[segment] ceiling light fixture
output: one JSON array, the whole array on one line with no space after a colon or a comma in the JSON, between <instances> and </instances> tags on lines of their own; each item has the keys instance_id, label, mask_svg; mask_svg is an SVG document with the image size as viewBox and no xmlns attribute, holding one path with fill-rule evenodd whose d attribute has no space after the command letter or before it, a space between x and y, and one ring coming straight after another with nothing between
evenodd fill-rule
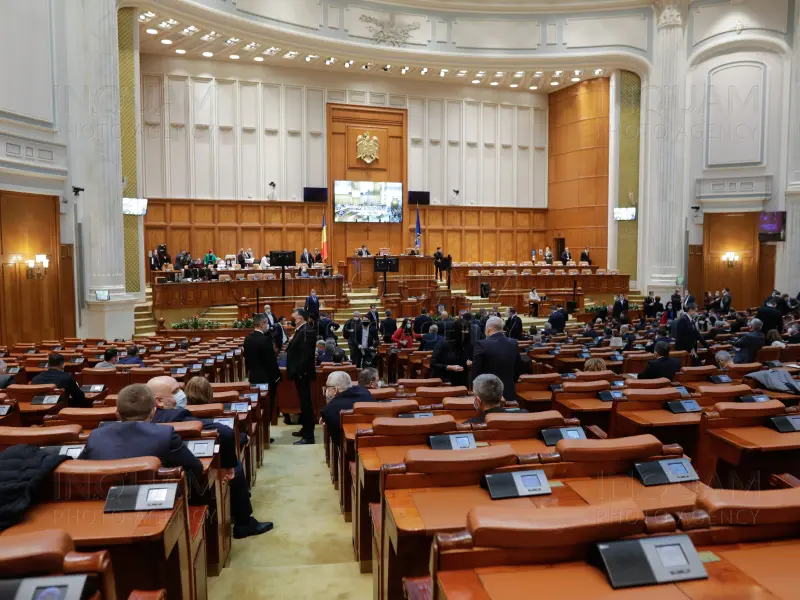
<instances>
[{"instance_id":1,"label":"ceiling light fixture","mask_svg":"<svg viewBox=\"0 0 800 600\"><path fill-rule=\"evenodd\" d=\"M186 54L186 50L182 49L177 49L176 48L175 53L181 55Z\"/></svg>"},{"instance_id":2,"label":"ceiling light fixture","mask_svg":"<svg viewBox=\"0 0 800 600\"><path fill-rule=\"evenodd\" d=\"M550 84L552 86L557 86L561 83L557 81L551 81Z\"/></svg>"},{"instance_id":3,"label":"ceiling light fixture","mask_svg":"<svg viewBox=\"0 0 800 600\"><path fill-rule=\"evenodd\" d=\"M510 85L511 88L517 88L518 86L519 85L515 83Z\"/></svg>"},{"instance_id":4,"label":"ceiling light fixture","mask_svg":"<svg viewBox=\"0 0 800 600\"><path fill-rule=\"evenodd\" d=\"M401 74L404 75L408 73L410 69L408 66L404 66L401 70Z\"/></svg>"},{"instance_id":5,"label":"ceiling light fixture","mask_svg":"<svg viewBox=\"0 0 800 600\"><path fill-rule=\"evenodd\" d=\"M595 69L594 74L595 76L599 76L603 75L604 71L602 68L597 68L599 69Z\"/></svg>"},{"instance_id":6,"label":"ceiling light fixture","mask_svg":"<svg viewBox=\"0 0 800 600\"><path fill-rule=\"evenodd\" d=\"M499 84L499 82L497 81L493 81L489 84L492 86L498 86Z\"/></svg>"},{"instance_id":7,"label":"ceiling light fixture","mask_svg":"<svg viewBox=\"0 0 800 600\"><path fill-rule=\"evenodd\" d=\"M176 25L178 25L177 21L173 19L168 19L166 20L161 22L158 26L163 29L170 29Z\"/></svg>"},{"instance_id":8,"label":"ceiling light fixture","mask_svg":"<svg viewBox=\"0 0 800 600\"><path fill-rule=\"evenodd\" d=\"M264 60L265 59L261 56L255 56L253 60L257 62L263 62Z\"/></svg>"},{"instance_id":9,"label":"ceiling light fixture","mask_svg":"<svg viewBox=\"0 0 800 600\"><path fill-rule=\"evenodd\" d=\"M426 66L426 68L423 68L420 72L420 74L424 76L428 71L429 70Z\"/></svg>"},{"instance_id":10,"label":"ceiling light fixture","mask_svg":"<svg viewBox=\"0 0 800 600\"><path fill-rule=\"evenodd\" d=\"M460 70L459 72L458 70L457 76L460 77L466 76L467 72L467 70Z\"/></svg>"},{"instance_id":11,"label":"ceiling light fixture","mask_svg":"<svg viewBox=\"0 0 800 600\"><path fill-rule=\"evenodd\" d=\"M476 77L482 77L486 75L485 71L480 71L476 73Z\"/></svg>"},{"instance_id":12,"label":"ceiling light fixture","mask_svg":"<svg viewBox=\"0 0 800 600\"><path fill-rule=\"evenodd\" d=\"M534 74L535 77L541 77L543 76L543 72L541 71L536 71Z\"/></svg>"},{"instance_id":13,"label":"ceiling light fixture","mask_svg":"<svg viewBox=\"0 0 800 600\"><path fill-rule=\"evenodd\" d=\"M558 70L554 72L554 75L557 77L561 77L563 75L563 71L559 70Z\"/></svg>"},{"instance_id":14,"label":"ceiling light fixture","mask_svg":"<svg viewBox=\"0 0 800 600\"><path fill-rule=\"evenodd\" d=\"M173 43L172 40L168 39L163 39L162 38L161 43L166 45L170 45Z\"/></svg>"},{"instance_id":15,"label":"ceiling light fixture","mask_svg":"<svg viewBox=\"0 0 800 600\"><path fill-rule=\"evenodd\" d=\"M518 71L513 75L516 77L520 77L524 76L524 71Z\"/></svg>"},{"instance_id":16,"label":"ceiling light fixture","mask_svg":"<svg viewBox=\"0 0 800 600\"><path fill-rule=\"evenodd\" d=\"M139 20L142 21L146 22L152 19L157 15L151 11L147 11L142 13L139 15Z\"/></svg>"},{"instance_id":17,"label":"ceiling light fixture","mask_svg":"<svg viewBox=\"0 0 800 600\"><path fill-rule=\"evenodd\" d=\"M538 90L538 86L534 85L533 85L528 88L531 90Z\"/></svg>"},{"instance_id":18,"label":"ceiling light fixture","mask_svg":"<svg viewBox=\"0 0 800 600\"><path fill-rule=\"evenodd\" d=\"M376 65L374 64L376 63L369 62L367 63L366 63L361 66L362 70L369 70Z\"/></svg>"},{"instance_id":19,"label":"ceiling light fixture","mask_svg":"<svg viewBox=\"0 0 800 600\"><path fill-rule=\"evenodd\" d=\"M209 51L206 51L202 53L202 57L203 56L207 58L213 57L214 55L213 53Z\"/></svg>"},{"instance_id":20,"label":"ceiling light fixture","mask_svg":"<svg viewBox=\"0 0 800 600\"><path fill-rule=\"evenodd\" d=\"M391 69L391 65L387 64L388 65L384 65L382 68L384 72L389 72Z\"/></svg>"},{"instance_id":21,"label":"ceiling light fixture","mask_svg":"<svg viewBox=\"0 0 800 600\"><path fill-rule=\"evenodd\" d=\"M222 36L218 33L214 31L210 31L210 32L201 36L201 40L206 42L213 41Z\"/></svg>"},{"instance_id":22,"label":"ceiling light fixture","mask_svg":"<svg viewBox=\"0 0 800 600\"><path fill-rule=\"evenodd\" d=\"M445 75L450 71L447 69L440 69L440 77L445 77Z\"/></svg>"},{"instance_id":23,"label":"ceiling light fixture","mask_svg":"<svg viewBox=\"0 0 800 600\"><path fill-rule=\"evenodd\" d=\"M193 35L199 31L199 30L196 26L190 25L185 28L182 32L182 34L186 36L190 36Z\"/></svg>"},{"instance_id":24,"label":"ceiling light fixture","mask_svg":"<svg viewBox=\"0 0 800 600\"><path fill-rule=\"evenodd\" d=\"M264 55L268 55L271 56L277 54L281 49L280 47L276 47L272 46L263 52Z\"/></svg>"},{"instance_id":25,"label":"ceiling light fixture","mask_svg":"<svg viewBox=\"0 0 800 600\"><path fill-rule=\"evenodd\" d=\"M571 79L572 82L580 82L581 80L581 78L577 76L573 77Z\"/></svg>"},{"instance_id":26,"label":"ceiling light fixture","mask_svg":"<svg viewBox=\"0 0 800 600\"><path fill-rule=\"evenodd\" d=\"M260 44L255 42L250 42L244 46L243 50L248 51L253 51L257 50L260 46Z\"/></svg>"},{"instance_id":27,"label":"ceiling light fixture","mask_svg":"<svg viewBox=\"0 0 800 600\"><path fill-rule=\"evenodd\" d=\"M289 51L283 55L284 58L289 59L295 59L299 54L299 52L295 51Z\"/></svg>"},{"instance_id":28,"label":"ceiling light fixture","mask_svg":"<svg viewBox=\"0 0 800 600\"><path fill-rule=\"evenodd\" d=\"M501 71L497 71L496 74L497 77L502 77L506 74L505 73Z\"/></svg>"},{"instance_id":29,"label":"ceiling light fixture","mask_svg":"<svg viewBox=\"0 0 800 600\"><path fill-rule=\"evenodd\" d=\"M576 70L572 73L576 76L581 76L583 74L583 70Z\"/></svg>"},{"instance_id":30,"label":"ceiling light fixture","mask_svg":"<svg viewBox=\"0 0 800 600\"><path fill-rule=\"evenodd\" d=\"M239 55L233 54L228 57L233 60L237 60L241 57Z\"/></svg>"},{"instance_id":31,"label":"ceiling light fixture","mask_svg":"<svg viewBox=\"0 0 800 600\"><path fill-rule=\"evenodd\" d=\"M241 41L240 39L235 37L230 37L232 38L229 38L224 42L228 45L234 45L240 42Z\"/></svg>"},{"instance_id":32,"label":"ceiling light fixture","mask_svg":"<svg viewBox=\"0 0 800 600\"><path fill-rule=\"evenodd\" d=\"M336 62L336 58L332 57L330 57L325 60L325 64L326 66L330 66L334 64Z\"/></svg>"},{"instance_id":33,"label":"ceiling light fixture","mask_svg":"<svg viewBox=\"0 0 800 600\"><path fill-rule=\"evenodd\" d=\"M480 84L481 82L481 80L479 79L474 79L473 81L472 79L472 84Z\"/></svg>"},{"instance_id":34,"label":"ceiling light fixture","mask_svg":"<svg viewBox=\"0 0 800 600\"><path fill-rule=\"evenodd\" d=\"M147 33L151 35L156 35L159 33L158 30L150 28L151 29L147 29L146 32Z\"/></svg>"}]
</instances>

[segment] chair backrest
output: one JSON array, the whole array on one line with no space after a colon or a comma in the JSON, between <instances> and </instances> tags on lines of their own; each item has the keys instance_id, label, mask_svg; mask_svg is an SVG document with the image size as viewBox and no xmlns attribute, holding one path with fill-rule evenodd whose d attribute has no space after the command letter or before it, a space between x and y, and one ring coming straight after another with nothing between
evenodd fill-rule
<instances>
[{"instance_id":1,"label":"chair backrest","mask_svg":"<svg viewBox=\"0 0 800 600\"><path fill-rule=\"evenodd\" d=\"M7 387L5 391L9 398L18 402L31 402L35 396L61 394L64 392L57 389L55 384L33 384L29 385L19 384L14 384Z\"/></svg>"},{"instance_id":2,"label":"chair backrest","mask_svg":"<svg viewBox=\"0 0 800 600\"><path fill-rule=\"evenodd\" d=\"M101 422L114 421L118 420L115 406L105 406L97 408L65 408L58 412L58 420L71 424L79 425L85 430L89 431L98 428Z\"/></svg>"},{"instance_id":3,"label":"chair backrest","mask_svg":"<svg viewBox=\"0 0 800 600\"><path fill-rule=\"evenodd\" d=\"M435 387L420 387L416 388L416 394L418 398L440 398L466 396L468 393L468 389L464 386L439 386Z\"/></svg>"},{"instance_id":4,"label":"chair backrest","mask_svg":"<svg viewBox=\"0 0 800 600\"><path fill-rule=\"evenodd\" d=\"M165 368L157 367L138 367L130 369L130 383L133 384L137 383L146 384L151 379L155 377L169 375L169 372Z\"/></svg>"},{"instance_id":5,"label":"chair backrest","mask_svg":"<svg viewBox=\"0 0 800 600\"><path fill-rule=\"evenodd\" d=\"M399 379L397 382L397 387L402 386L407 389L415 389L419 387L432 387L441 386L443 383L440 378L429 378L425 379Z\"/></svg>"},{"instance_id":6,"label":"chair backrest","mask_svg":"<svg viewBox=\"0 0 800 600\"><path fill-rule=\"evenodd\" d=\"M81 372L82 382L85 385L100 384L105 385L109 393L118 393L123 388L130 384L130 372L120 371L113 369L84 368Z\"/></svg>"},{"instance_id":7,"label":"chair backrest","mask_svg":"<svg viewBox=\"0 0 800 600\"><path fill-rule=\"evenodd\" d=\"M20 444L29 444L41 446L54 445L77 442L82 431L82 426L75 424L47 427L0 427L0 449Z\"/></svg>"}]
</instances>

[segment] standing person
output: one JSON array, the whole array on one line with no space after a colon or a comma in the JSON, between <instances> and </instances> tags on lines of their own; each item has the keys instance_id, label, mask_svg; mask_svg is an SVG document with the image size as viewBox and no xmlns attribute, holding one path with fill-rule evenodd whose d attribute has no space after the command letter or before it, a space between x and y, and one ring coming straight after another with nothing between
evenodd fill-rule
<instances>
[{"instance_id":1,"label":"standing person","mask_svg":"<svg viewBox=\"0 0 800 600\"><path fill-rule=\"evenodd\" d=\"M756 313L755 317L762 322L764 336L771 330L776 329L780 332L782 323L782 316L780 312L776 307L777 305L777 301L775 297L771 297L766 301L766 305L759 308Z\"/></svg>"},{"instance_id":2,"label":"standing person","mask_svg":"<svg viewBox=\"0 0 800 600\"><path fill-rule=\"evenodd\" d=\"M453 335L451 339L446 338L440 339L433 350L431 358L431 376L440 378L449 384L458 386L467 385L467 377L466 368L468 359L464 344L462 322L459 318L453 322Z\"/></svg>"},{"instance_id":3,"label":"standing person","mask_svg":"<svg viewBox=\"0 0 800 600\"><path fill-rule=\"evenodd\" d=\"M331 339L338 340L338 336L336 335L335 331L339 329L340 325L329 318L328 313L323 311L324 312L320 312L320 317L317 324L317 330L318 336L325 340Z\"/></svg>"},{"instance_id":4,"label":"standing person","mask_svg":"<svg viewBox=\"0 0 800 600\"><path fill-rule=\"evenodd\" d=\"M209 268L216 266L217 261L217 257L212 249L209 249L203 260L203 265Z\"/></svg>"},{"instance_id":5,"label":"standing person","mask_svg":"<svg viewBox=\"0 0 800 600\"><path fill-rule=\"evenodd\" d=\"M265 314L257 314L254 318L254 330L244 339L243 350L246 370L248 374L248 379L251 384L269 384L270 418L275 414L277 388L281 378L281 374L276 357L273 340L268 333L269 325Z\"/></svg>"},{"instance_id":6,"label":"standing person","mask_svg":"<svg viewBox=\"0 0 800 600\"><path fill-rule=\"evenodd\" d=\"M544 257L545 261L546 264L551 265L553 264L553 254L549 246L546 246L544 253Z\"/></svg>"},{"instance_id":7,"label":"standing person","mask_svg":"<svg viewBox=\"0 0 800 600\"><path fill-rule=\"evenodd\" d=\"M729 288L725 287L723 291L721 300L720 301L720 312L723 314L729 314L732 310L732 297Z\"/></svg>"},{"instance_id":8,"label":"standing person","mask_svg":"<svg viewBox=\"0 0 800 600\"><path fill-rule=\"evenodd\" d=\"M300 263L303 263L310 267L314 265L314 258L309 252L307 248L304 248L300 258Z\"/></svg>"},{"instance_id":9,"label":"standing person","mask_svg":"<svg viewBox=\"0 0 800 600\"><path fill-rule=\"evenodd\" d=\"M414 324L413 328L415 334L423 334L427 333L431 323L432 323L432 319L428 314L428 309L424 307L421 310L421 314L417 316L414 320Z\"/></svg>"},{"instance_id":10,"label":"standing person","mask_svg":"<svg viewBox=\"0 0 800 600\"><path fill-rule=\"evenodd\" d=\"M308 312L310 318L316 321L319 319L320 309L320 301L314 288L311 288L310 295L306 298L304 308L306 312Z\"/></svg>"},{"instance_id":11,"label":"standing person","mask_svg":"<svg viewBox=\"0 0 800 600\"><path fill-rule=\"evenodd\" d=\"M588 246L585 246L580 256L580 262L584 262L587 263L591 265L590 255L589 248Z\"/></svg>"},{"instance_id":12,"label":"standing person","mask_svg":"<svg viewBox=\"0 0 800 600\"><path fill-rule=\"evenodd\" d=\"M648 295L645 298L643 304L643 310L645 317L654 317L653 307L655 300L653 291L650 291Z\"/></svg>"},{"instance_id":13,"label":"standing person","mask_svg":"<svg viewBox=\"0 0 800 600\"><path fill-rule=\"evenodd\" d=\"M572 261L572 257L568 247L565 247L565 248L561 255L561 259L562 263L566 265L568 261Z\"/></svg>"},{"instance_id":14,"label":"standing person","mask_svg":"<svg viewBox=\"0 0 800 600\"><path fill-rule=\"evenodd\" d=\"M377 355L377 349L380 343L377 325L369 320L368 316L365 315L360 322L360 327L356 327L354 332L360 355L360 360L357 362L353 359L354 364L359 368L365 368L372 365Z\"/></svg>"},{"instance_id":15,"label":"standing person","mask_svg":"<svg viewBox=\"0 0 800 600\"><path fill-rule=\"evenodd\" d=\"M566 322L568 321L568 315L564 309L559 305L553 310L547 323L550 324L554 333L563 333L566 326ZM487 331L487 339L488 337L488 329Z\"/></svg>"},{"instance_id":16,"label":"standing person","mask_svg":"<svg viewBox=\"0 0 800 600\"><path fill-rule=\"evenodd\" d=\"M442 261L444 257L441 247L437 247L435 252L433 256L434 260L435 274L437 281L441 280L442 268Z\"/></svg>"},{"instance_id":17,"label":"standing person","mask_svg":"<svg viewBox=\"0 0 800 600\"><path fill-rule=\"evenodd\" d=\"M518 340L522 338L523 332L523 326L521 318L517 314L515 307L508 307L508 317L504 326L504 330L509 338Z\"/></svg>"},{"instance_id":18,"label":"standing person","mask_svg":"<svg viewBox=\"0 0 800 600\"><path fill-rule=\"evenodd\" d=\"M322 255L318 248L314 248L313 258L315 263L319 263L320 264L324 262L323 256Z\"/></svg>"},{"instance_id":19,"label":"standing person","mask_svg":"<svg viewBox=\"0 0 800 600\"><path fill-rule=\"evenodd\" d=\"M315 365L315 348L316 334L308 323L309 315L304 309L296 309L292 314L295 324L295 332L286 350L286 369L287 379L294 382L300 400L301 412L301 430L291 435L301 438L294 445L315 444L314 433L315 423L311 392L311 382L316 378Z\"/></svg>"},{"instance_id":20,"label":"standing person","mask_svg":"<svg viewBox=\"0 0 800 600\"><path fill-rule=\"evenodd\" d=\"M682 300L681 296L680 289L676 288L670 299L674 312L681 310L682 304Z\"/></svg>"},{"instance_id":21,"label":"standing person","mask_svg":"<svg viewBox=\"0 0 800 600\"><path fill-rule=\"evenodd\" d=\"M678 351L684 350L690 353L693 357L697 358L697 345L699 341L705 348L709 347L707 342L698 331L694 321L697 310L696 304L692 303L687 303L684 313L678 318L677 323L675 337L675 350Z\"/></svg>"},{"instance_id":22,"label":"standing person","mask_svg":"<svg viewBox=\"0 0 800 600\"><path fill-rule=\"evenodd\" d=\"M276 353L280 353L288 340L284 329L285 321L285 316L280 316L272 327L271 330L273 339L276 349Z\"/></svg>"},{"instance_id":23,"label":"standing person","mask_svg":"<svg viewBox=\"0 0 800 600\"><path fill-rule=\"evenodd\" d=\"M413 332L412 324L409 318L405 318L402 323L400 328L395 331L390 340L394 342L397 349L408 349L413 347L415 341L422 339L422 336Z\"/></svg>"},{"instance_id":24,"label":"standing person","mask_svg":"<svg viewBox=\"0 0 800 600\"><path fill-rule=\"evenodd\" d=\"M472 367L472 373L473 381L480 375L488 373L496 376L502 381L505 392L504 396L507 401L516 401L515 383L521 371L521 359L518 344L515 340L507 339L503 333L503 321L498 317L490 317L486 323L486 339L476 342L472 363L466 365Z\"/></svg>"},{"instance_id":25,"label":"standing person","mask_svg":"<svg viewBox=\"0 0 800 600\"><path fill-rule=\"evenodd\" d=\"M380 323L379 330L384 342L390 342L394 333L397 329L397 322L392 316L392 311L387 309L385 312L385 317Z\"/></svg>"},{"instance_id":26,"label":"standing person","mask_svg":"<svg viewBox=\"0 0 800 600\"><path fill-rule=\"evenodd\" d=\"M361 360L361 353L359 349L359 343L361 336L361 317L360 312L356 310L353 313L353 317L346 322L343 329L343 337L347 340L351 359L353 363L360 366Z\"/></svg>"},{"instance_id":27,"label":"standing person","mask_svg":"<svg viewBox=\"0 0 800 600\"><path fill-rule=\"evenodd\" d=\"M370 322L376 325L380 325L380 320L377 308L376 308L375 304L370 304L367 316Z\"/></svg>"}]
</instances>

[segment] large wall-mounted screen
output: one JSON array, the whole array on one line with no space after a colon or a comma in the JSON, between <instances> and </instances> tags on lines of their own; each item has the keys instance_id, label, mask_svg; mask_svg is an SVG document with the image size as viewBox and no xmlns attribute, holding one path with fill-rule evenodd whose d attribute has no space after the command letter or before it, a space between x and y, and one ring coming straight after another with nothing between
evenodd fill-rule
<instances>
[{"instance_id":1,"label":"large wall-mounted screen","mask_svg":"<svg viewBox=\"0 0 800 600\"><path fill-rule=\"evenodd\" d=\"M335 222L396 223L401 223L403 219L402 197L403 193L402 183L388 182L346 181L334 181L334 202Z\"/></svg>"}]
</instances>

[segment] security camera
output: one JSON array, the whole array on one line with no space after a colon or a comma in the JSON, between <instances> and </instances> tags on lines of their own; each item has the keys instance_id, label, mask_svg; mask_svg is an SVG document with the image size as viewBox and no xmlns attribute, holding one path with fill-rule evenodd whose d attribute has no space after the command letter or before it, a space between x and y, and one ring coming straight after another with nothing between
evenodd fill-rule
<instances>
[{"instance_id":1,"label":"security camera","mask_svg":"<svg viewBox=\"0 0 800 600\"><path fill-rule=\"evenodd\" d=\"M270 186L268 187L274 188L276 187L276 183L271 181L268 185Z\"/></svg>"},{"instance_id":2,"label":"security camera","mask_svg":"<svg viewBox=\"0 0 800 600\"><path fill-rule=\"evenodd\" d=\"M454 194L454 195L458 196L459 194L459 190L455 189L453 190L452 190Z\"/></svg>"},{"instance_id":3,"label":"security camera","mask_svg":"<svg viewBox=\"0 0 800 600\"><path fill-rule=\"evenodd\" d=\"M701 207L699 205L695 205L690 207L692 210L696 212L700 210Z\"/></svg>"},{"instance_id":4,"label":"security camera","mask_svg":"<svg viewBox=\"0 0 800 600\"><path fill-rule=\"evenodd\" d=\"M77 196L81 193L85 191L85 189L80 187L74 186L72 186L72 190L74 195Z\"/></svg>"}]
</instances>

